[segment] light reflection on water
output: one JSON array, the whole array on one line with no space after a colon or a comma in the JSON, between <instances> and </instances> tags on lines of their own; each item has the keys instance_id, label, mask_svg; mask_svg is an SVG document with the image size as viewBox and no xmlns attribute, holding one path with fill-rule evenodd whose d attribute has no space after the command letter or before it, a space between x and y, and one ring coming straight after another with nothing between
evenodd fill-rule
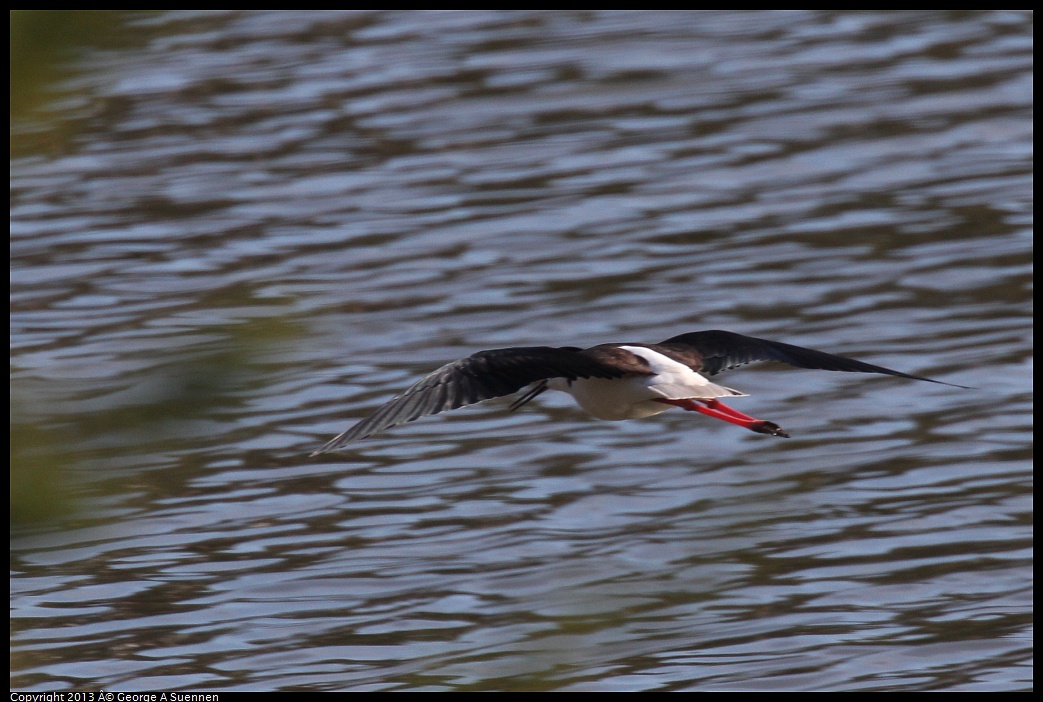
<instances>
[{"instance_id":1,"label":"light reflection on water","mask_svg":"<svg viewBox=\"0 0 1043 702\"><path fill-rule=\"evenodd\" d=\"M1026 689L1031 687L1031 16L1017 13L252 13L166 13L134 19L141 44L96 58L77 117L86 127L64 151L11 162L11 391L29 447L53 443L82 508L73 518L16 529L12 554L12 689L861 689ZM894 380L750 367L725 382L754 394L741 408L793 430L792 441L771 440L678 411L640 422L604 423L586 419L565 398L545 397L517 414L498 401L398 428L327 460L307 461L306 453L437 364L489 346L650 341L701 328L723 328L829 350L979 388L978 392ZM47 128L15 123L12 137Z\"/></svg>"}]
</instances>

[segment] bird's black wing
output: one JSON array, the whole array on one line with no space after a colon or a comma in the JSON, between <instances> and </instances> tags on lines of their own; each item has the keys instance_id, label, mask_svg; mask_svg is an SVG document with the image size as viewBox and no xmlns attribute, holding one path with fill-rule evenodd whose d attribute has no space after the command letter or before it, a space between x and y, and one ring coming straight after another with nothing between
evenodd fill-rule
<instances>
[{"instance_id":1,"label":"bird's black wing","mask_svg":"<svg viewBox=\"0 0 1043 702\"><path fill-rule=\"evenodd\" d=\"M581 349L574 347L517 347L482 351L443 366L426 376L379 408L371 415L324 445L313 456L333 450L346 443L367 437L386 428L482 401L512 394L533 382L559 377L571 379L592 377L605 378L621 377L624 372L599 362L597 358L581 353Z\"/></svg>"},{"instance_id":2,"label":"bird's black wing","mask_svg":"<svg viewBox=\"0 0 1043 702\"><path fill-rule=\"evenodd\" d=\"M784 343L718 330L711 330L684 334L665 340L659 346L681 350L694 348L702 357L702 374L715 375L725 370L756 361L772 360L788 364L799 368L849 372L876 373L960 387L965 387L870 364L846 357Z\"/></svg>"}]
</instances>

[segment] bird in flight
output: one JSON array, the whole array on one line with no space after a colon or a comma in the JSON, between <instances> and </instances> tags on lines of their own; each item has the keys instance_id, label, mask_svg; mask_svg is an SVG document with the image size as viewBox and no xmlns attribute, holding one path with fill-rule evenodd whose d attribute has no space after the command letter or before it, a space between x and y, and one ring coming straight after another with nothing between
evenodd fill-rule
<instances>
[{"instance_id":1,"label":"bird in flight","mask_svg":"<svg viewBox=\"0 0 1043 702\"><path fill-rule=\"evenodd\" d=\"M757 419L725 405L720 398L743 397L746 393L711 382L708 378L729 369L756 361L778 361L798 368L881 374L965 388L960 386L790 344L716 330L680 334L657 344L601 344L588 348L535 346L486 350L442 366L378 408L370 415L310 454L314 457L396 425L490 399L510 395L531 386L509 406L514 411L549 389L568 392L583 409L598 419L621 420L653 416L674 407L696 412L764 434L789 438L789 434L773 422Z\"/></svg>"}]
</instances>

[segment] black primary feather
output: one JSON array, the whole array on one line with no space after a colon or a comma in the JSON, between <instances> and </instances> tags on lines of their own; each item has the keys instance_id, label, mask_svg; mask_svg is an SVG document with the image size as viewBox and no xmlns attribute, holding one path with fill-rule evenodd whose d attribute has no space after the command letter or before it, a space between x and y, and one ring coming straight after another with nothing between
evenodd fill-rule
<instances>
[{"instance_id":1,"label":"black primary feather","mask_svg":"<svg viewBox=\"0 0 1043 702\"><path fill-rule=\"evenodd\" d=\"M854 359L798 346L720 330L710 330L679 335L661 342L658 346L696 349L703 357L702 373L711 376L732 368L757 361L777 361L799 368L849 372L875 373L965 388L965 387L862 362Z\"/></svg>"}]
</instances>

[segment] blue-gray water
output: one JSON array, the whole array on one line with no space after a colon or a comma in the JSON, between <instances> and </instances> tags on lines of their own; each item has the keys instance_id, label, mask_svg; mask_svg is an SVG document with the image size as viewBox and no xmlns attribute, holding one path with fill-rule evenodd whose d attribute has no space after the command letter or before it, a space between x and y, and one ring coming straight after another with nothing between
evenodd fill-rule
<instances>
[{"instance_id":1,"label":"blue-gray water","mask_svg":"<svg viewBox=\"0 0 1043 702\"><path fill-rule=\"evenodd\" d=\"M13 470L48 474L55 495L28 481L55 512L41 520L33 501L11 538L12 688L28 690L290 689L315 690L1008 690L1032 688L1032 14L1020 12L191 12L130 15L121 43L82 52L52 120L15 119L11 171L11 351ZM336 455L308 460L308 453L427 371L475 350L501 346L646 341L717 327L823 349L977 388L972 391L888 378L751 366L720 378L752 396L733 405L791 430L794 439L769 438L681 410L626 423L597 422L551 392L515 414L501 400L396 428Z\"/></svg>"}]
</instances>

